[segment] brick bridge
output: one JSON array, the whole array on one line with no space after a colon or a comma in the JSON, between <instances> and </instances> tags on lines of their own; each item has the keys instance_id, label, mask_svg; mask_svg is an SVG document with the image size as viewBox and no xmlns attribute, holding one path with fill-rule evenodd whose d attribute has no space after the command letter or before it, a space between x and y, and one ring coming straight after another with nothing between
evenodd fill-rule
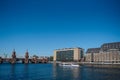
<instances>
[{"instance_id":1,"label":"brick bridge","mask_svg":"<svg viewBox=\"0 0 120 80\"><path fill-rule=\"evenodd\" d=\"M4 63L5 62L13 64L16 63L20 62L23 63L27 63L25 64L30 63L48 63L48 58L36 58L38 57L29 58L29 55L28 50L25 54L25 58L16 58L16 54L15 49L12 54L12 58L4 58L0 57L0 63Z\"/></svg>"}]
</instances>

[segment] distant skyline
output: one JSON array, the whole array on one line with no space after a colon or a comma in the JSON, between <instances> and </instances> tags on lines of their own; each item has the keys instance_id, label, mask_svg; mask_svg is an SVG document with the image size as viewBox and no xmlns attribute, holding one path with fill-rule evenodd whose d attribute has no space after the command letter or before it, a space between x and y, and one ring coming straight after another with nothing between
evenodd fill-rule
<instances>
[{"instance_id":1,"label":"distant skyline","mask_svg":"<svg viewBox=\"0 0 120 80\"><path fill-rule=\"evenodd\" d=\"M11 56L13 49L17 50L16 51L17 56L24 56L27 49L28 49L29 55L47 56L52 56L55 49L64 48L69 48L80 47L85 49L85 51L89 48L94 48L99 47L104 43L116 42L120 42L120 0L0 0L0 56L4 54L5 53Z\"/></svg>"}]
</instances>

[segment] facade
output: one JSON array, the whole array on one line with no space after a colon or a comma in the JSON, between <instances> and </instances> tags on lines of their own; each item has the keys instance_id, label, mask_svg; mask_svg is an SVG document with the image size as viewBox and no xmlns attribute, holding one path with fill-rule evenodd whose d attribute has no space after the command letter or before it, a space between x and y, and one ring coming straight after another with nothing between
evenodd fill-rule
<instances>
[{"instance_id":1,"label":"facade","mask_svg":"<svg viewBox=\"0 0 120 80\"><path fill-rule=\"evenodd\" d=\"M86 60L87 62L91 62L100 61L98 59L100 48L89 48L86 53L87 53L86 56Z\"/></svg>"},{"instance_id":2,"label":"facade","mask_svg":"<svg viewBox=\"0 0 120 80\"><path fill-rule=\"evenodd\" d=\"M112 43L107 43L103 44L100 48L91 48L87 50L86 55L86 62L97 62L112 63L120 63L120 42L116 42Z\"/></svg>"},{"instance_id":3,"label":"facade","mask_svg":"<svg viewBox=\"0 0 120 80\"><path fill-rule=\"evenodd\" d=\"M63 48L65 49L60 49L54 50L54 59L52 60L57 61L78 61L83 58L83 54L84 50L81 48Z\"/></svg>"}]
</instances>

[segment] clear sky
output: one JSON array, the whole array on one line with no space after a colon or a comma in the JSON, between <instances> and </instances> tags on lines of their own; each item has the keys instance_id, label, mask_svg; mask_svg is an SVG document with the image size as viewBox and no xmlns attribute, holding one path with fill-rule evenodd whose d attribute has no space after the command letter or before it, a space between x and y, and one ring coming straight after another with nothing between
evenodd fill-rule
<instances>
[{"instance_id":1,"label":"clear sky","mask_svg":"<svg viewBox=\"0 0 120 80\"><path fill-rule=\"evenodd\" d=\"M24 56L25 53L28 48L28 50L30 55L36 54L36 55L40 56L44 56L44 55L48 56L53 55L53 50L55 49L62 48L81 47L85 49L85 52L88 48L92 48L99 47L104 43L115 42L120 42L120 0L0 0L0 55L3 55L3 53L9 54L10 56L14 48L17 52L17 56Z\"/></svg>"}]
</instances>

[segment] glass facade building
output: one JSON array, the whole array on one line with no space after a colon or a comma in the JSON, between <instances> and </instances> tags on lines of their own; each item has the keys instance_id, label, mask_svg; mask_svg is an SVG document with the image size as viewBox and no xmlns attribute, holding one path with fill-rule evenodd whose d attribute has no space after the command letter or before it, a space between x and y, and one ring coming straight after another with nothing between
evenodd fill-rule
<instances>
[{"instance_id":1,"label":"glass facade building","mask_svg":"<svg viewBox=\"0 0 120 80\"><path fill-rule=\"evenodd\" d=\"M83 59L83 54L84 50L81 48L63 48L65 49L60 49L54 50L54 61L79 61L82 57Z\"/></svg>"},{"instance_id":2,"label":"glass facade building","mask_svg":"<svg viewBox=\"0 0 120 80\"><path fill-rule=\"evenodd\" d=\"M56 58L57 56L57 61L73 61L73 55L74 57L73 53L74 55L74 50L68 50L66 51L57 51Z\"/></svg>"}]
</instances>

